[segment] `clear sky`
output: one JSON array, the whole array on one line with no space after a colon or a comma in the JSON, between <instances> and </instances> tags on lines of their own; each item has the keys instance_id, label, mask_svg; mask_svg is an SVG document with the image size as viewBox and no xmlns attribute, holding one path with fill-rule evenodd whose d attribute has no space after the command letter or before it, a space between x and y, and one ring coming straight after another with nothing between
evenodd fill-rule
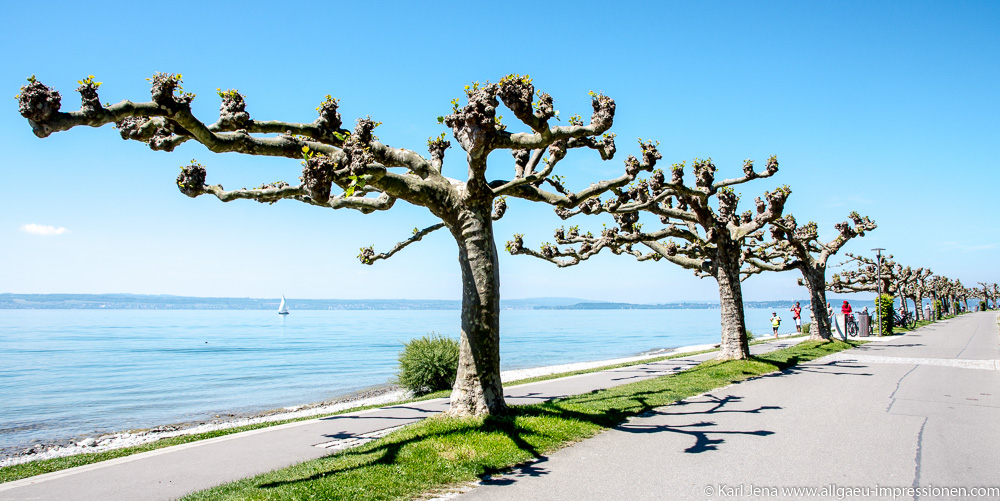
<instances>
[{"instance_id":1,"label":"clear sky","mask_svg":"<svg viewBox=\"0 0 1000 501\"><path fill-rule=\"evenodd\" d=\"M73 129L42 140L34 137L12 98L30 74L62 93L64 111L78 109L77 80L95 74L103 102L149 101L148 79L155 71L183 73L185 91L195 92L194 112L209 123L218 117L217 87L245 93L249 112L255 119L311 122L325 94L339 98L346 125L367 114L384 123L376 132L385 144L425 152L426 139L446 130L435 121L471 81L495 81L509 73L530 74L536 87L551 94L562 116L591 114L588 91L602 91L616 100L617 157L604 163L594 151L572 151L556 168L573 189L621 174L625 156L638 153L636 138L659 140L664 164L713 157L722 178L738 176L744 157L762 164L770 154L778 154L781 170L775 177L740 186L745 208L762 192L787 183L793 191L786 208L802 222L816 220L826 240L853 209L876 220L879 229L844 250L861 253L883 246L901 262L973 284L978 281L1000 282L1000 223L997 200L1000 147L1000 2L423 2L164 3L98 2L5 2L0 32L4 55L0 83L9 96L0 110L0 160L5 189L0 201L0 293L128 293L303 298L459 298L461 289L455 243L443 230L374 267L360 264L355 256L363 245L382 250L437 220L425 210L400 203L390 211L370 215L321 209L289 200L271 205L182 196L173 182L181 166L194 157L208 168L208 182L233 188L280 180L298 183L299 161L212 153L192 141L167 154L121 138L111 127ZM718 300L716 283L668 263L642 263L610 255L564 270L529 257L500 256L502 297L562 296L647 303L686 300ZM548 206L517 201L496 226L498 245L519 232L532 247L548 239L561 222ZM794 272L756 276L743 284L746 300L807 297ZM445 174L465 180L464 154L454 141L446 157ZM501 150L491 157L490 172L497 177L512 177L511 156ZM590 218L569 223L598 229L604 220Z\"/></svg>"}]
</instances>

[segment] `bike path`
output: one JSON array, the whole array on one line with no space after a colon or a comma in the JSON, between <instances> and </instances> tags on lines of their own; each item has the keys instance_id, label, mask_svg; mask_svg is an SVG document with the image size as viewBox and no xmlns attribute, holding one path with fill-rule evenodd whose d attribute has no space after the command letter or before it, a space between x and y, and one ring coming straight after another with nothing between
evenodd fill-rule
<instances>
[{"instance_id":1,"label":"bike path","mask_svg":"<svg viewBox=\"0 0 1000 501\"><path fill-rule=\"evenodd\" d=\"M448 398L439 398L270 427L162 449L0 484L0 500L164 500L173 499L218 485L282 468L327 455L338 449L371 439L396 427L415 422L448 409ZM504 390L508 404L528 404L607 388L640 380L653 378L687 369L716 356L715 352L509 387ZM761 353L791 346L806 338L778 340L750 347L752 353Z\"/></svg>"},{"instance_id":2,"label":"bike path","mask_svg":"<svg viewBox=\"0 0 1000 501\"><path fill-rule=\"evenodd\" d=\"M1000 344L996 311L970 314L793 367L788 370L719 389L652 412L508 474L493 478L457 497L459 501L504 500L767 499L1000 499L1000 479L995 470L1000 461Z\"/></svg>"}]
</instances>

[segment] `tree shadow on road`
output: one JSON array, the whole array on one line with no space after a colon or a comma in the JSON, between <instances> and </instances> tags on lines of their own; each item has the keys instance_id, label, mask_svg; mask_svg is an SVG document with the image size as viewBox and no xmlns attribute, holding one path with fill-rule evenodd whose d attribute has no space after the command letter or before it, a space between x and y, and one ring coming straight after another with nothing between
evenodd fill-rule
<instances>
[{"instance_id":1,"label":"tree shadow on road","mask_svg":"<svg viewBox=\"0 0 1000 501\"><path fill-rule=\"evenodd\" d=\"M710 429L716 426L715 421L700 421L688 424L653 424L645 420L633 420L617 427L616 430L629 433L677 433L695 437L695 444L685 449L685 453L699 453L714 450L718 450L718 446L726 441L722 438L711 438L718 435L739 435L768 436L775 433L769 430L737 431ZM720 397L711 394L707 394L679 402L641 415L644 418L668 419L673 416L706 416L725 413L758 414L766 411L783 409L779 406L759 406L752 408L726 408L742 401L743 397L731 395ZM687 410L688 407L697 407L707 405L708 409L698 410Z\"/></svg>"},{"instance_id":2,"label":"tree shadow on road","mask_svg":"<svg viewBox=\"0 0 1000 501\"><path fill-rule=\"evenodd\" d=\"M709 428L717 426L715 422L707 421L702 421L684 425L652 425L630 424L619 427L618 430L630 433L676 433L693 436L696 443L685 449L684 453L699 453L718 450L718 446L726 441L722 438L710 438L719 435L740 435L767 436L772 435L776 432L765 430L743 431L733 431L709 429L705 430L698 430L690 428Z\"/></svg>"}]
</instances>

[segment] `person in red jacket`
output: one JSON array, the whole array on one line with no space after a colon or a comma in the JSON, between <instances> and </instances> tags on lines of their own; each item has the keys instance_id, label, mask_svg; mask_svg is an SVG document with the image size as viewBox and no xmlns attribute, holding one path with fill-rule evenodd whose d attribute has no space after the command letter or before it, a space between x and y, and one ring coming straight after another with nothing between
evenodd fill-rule
<instances>
[{"instance_id":1,"label":"person in red jacket","mask_svg":"<svg viewBox=\"0 0 1000 501\"><path fill-rule=\"evenodd\" d=\"M849 303L846 299L843 303L842 308L842 313L847 317L851 315L853 313L852 308Z\"/></svg>"},{"instance_id":2,"label":"person in red jacket","mask_svg":"<svg viewBox=\"0 0 1000 501\"><path fill-rule=\"evenodd\" d=\"M796 327L796 331L801 334L801 307L799 302L796 302L794 306L790 310L793 314L793 319Z\"/></svg>"}]
</instances>

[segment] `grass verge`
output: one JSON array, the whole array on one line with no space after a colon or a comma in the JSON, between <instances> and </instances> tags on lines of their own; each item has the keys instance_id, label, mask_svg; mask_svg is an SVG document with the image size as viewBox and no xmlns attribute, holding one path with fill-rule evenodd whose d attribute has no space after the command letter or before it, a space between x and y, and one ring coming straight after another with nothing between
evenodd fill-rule
<instances>
[{"instance_id":1,"label":"grass verge","mask_svg":"<svg viewBox=\"0 0 1000 501\"><path fill-rule=\"evenodd\" d=\"M730 384L783 369L861 344L857 341L834 341L809 341L744 361L708 361L684 372L534 405L512 407L510 415L500 417L470 418L432 417L365 445L291 467L235 482L194 494L184 499L328 499L383 500L407 499L503 471L588 437L644 412Z\"/></svg>"}]
</instances>

